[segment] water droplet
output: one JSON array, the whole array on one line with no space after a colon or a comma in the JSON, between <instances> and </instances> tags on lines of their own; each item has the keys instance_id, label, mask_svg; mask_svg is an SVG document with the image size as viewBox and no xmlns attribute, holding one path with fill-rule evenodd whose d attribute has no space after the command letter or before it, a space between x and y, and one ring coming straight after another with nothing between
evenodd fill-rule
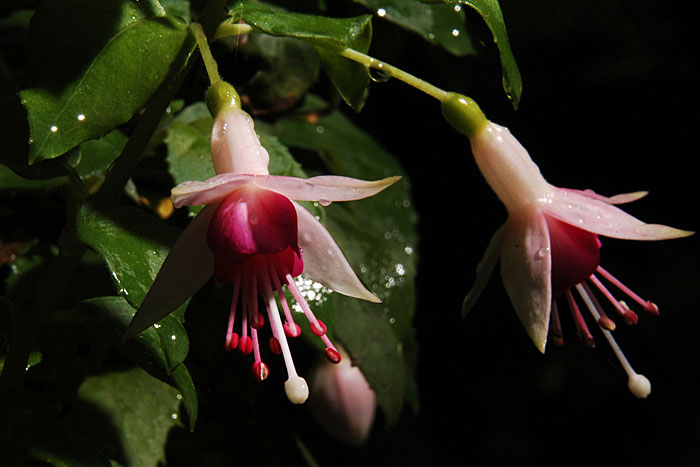
<instances>
[{"instance_id":1,"label":"water droplet","mask_svg":"<svg viewBox=\"0 0 700 467\"><path fill-rule=\"evenodd\" d=\"M317 127L316 125L316 132L320 134L322 134L325 130L325 129L322 125L318 125Z\"/></svg>"},{"instance_id":2,"label":"water droplet","mask_svg":"<svg viewBox=\"0 0 700 467\"><path fill-rule=\"evenodd\" d=\"M248 221L249 223L254 225L258 223L259 221L259 220L258 216L254 214L250 214L248 218Z\"/></svg>"},{"instance_id":3,"label":"water droplet","mask_svg":"<svg viewBox=\"0 0 700 467\"><path fill-rule=\"evenodd\" d=\"M171 340L173 340L173 341L177 339L176 335L171 335Z\"/></svg>"},{"instance_id":4,"label":"water droplet","mask_svg":"<svg viewBox=\"0 0 700 467\"><path fill-rule=\"evenodd\" d=\"M549 255L549 251L550 251L548 247L544 248L540 248L536 253L536 258L539 259L543 259L547 257Z\"/></svg>"},{"instance_id":5,"label":"water droplet","mask_svg":"<svg viewBox=\"0 0 700 467\"><path fill-rule=\"evenodd\" d=\"M84 114L78 114L77 117L76 117L78 121L84 121L86 117L85 116Z\"/></svg>"},{"instance_id":6,"label":"water droplet","mask_svg":"<svg viewBox=\"0 0 700 467\"><path fill-rule=\"evenodd\" d=\"M461 10L461 4L460 6L459 4L454 6L454 11L456 12L460 12Z\"/></svg>"},{"instance_id":7,"label":"water droplet","mask_svg":"<svg viewBox=\"0 0 700 467\"><path fill-rule=\"evenodd\" d=\"M322 200L318 200L319 204L320 204L325 207L329 206L332 202L332 201L321 199Z\"/></svg>"},{"instance_id":8,"label":"water droplet","mask_svg":"<svg viewBox=\"0 0 700 467\"><path fill-rule=\"evenodd\" d=\"M386 14L386 10L383 8L379 8L377 11L377 15L380 17L384 17Z\"/></svg>"},{"instance_id":9,"label":"water droplet","mask_svg":"<svg viewBox=\"0 0 700 467\"><path fill-rule=\"evenodd\" d=\"M56 125L52 125L50 128L50 131L55 133L56 132L58 131L58 127Z\"/></svg>"},{"instance_id":10,"label":"water droplet","mask_svg":"<svg viewBox=\"0 0 700 467\"><path fill-rule=\"evenodd\" d=\"M457 29L453 29L451 33L454 37L458 37L460 35L460 31Z\"/></svg>"}]
</instances>

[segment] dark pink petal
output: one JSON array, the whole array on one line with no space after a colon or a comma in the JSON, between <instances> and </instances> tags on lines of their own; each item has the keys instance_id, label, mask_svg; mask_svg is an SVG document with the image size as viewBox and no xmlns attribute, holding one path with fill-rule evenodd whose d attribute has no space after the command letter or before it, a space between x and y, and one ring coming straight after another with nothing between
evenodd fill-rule
<instances>
[{"instance_id":1,"label":"dark pink petal","mask_svg":"<svg viewBox=\"0 0 700 467\"><path fill-rule=\"evenodd\" d=\"M211 220L207 236L207 243L215 255L215 273L217 280L233 280L236 267L257 256L276 254L286 250L290 250L300 256L298 241L296 209L289 199L277 193L259 188L251 183L233 191L219 206Z\"/></svg>"},{"instance_id":2,"label":"dark pink petal","mask_svg":"<svg viewBox=\"0 0 700 467\"><path fill-rule=\"evenodd\" d=\"M567 290L588 278L596 269L599 265L600 259L600 245L597 235L577 228L553 218L545 216L549 231L552 261L552 294L554 299L558 298Z\"/></svg>"}]
</instances>

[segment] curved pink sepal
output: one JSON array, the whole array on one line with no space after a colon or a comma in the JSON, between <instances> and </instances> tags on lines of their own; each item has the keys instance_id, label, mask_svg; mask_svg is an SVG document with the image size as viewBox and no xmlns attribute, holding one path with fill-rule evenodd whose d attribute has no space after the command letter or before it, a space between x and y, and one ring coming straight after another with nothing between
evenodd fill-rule
<instances>
[{"instance_id":1,"label":"curved pink sepal","mask_svg":"<svg viewBox=\"0 0 700 467\"><path fill-rule=\"evenodd\" d=\"M291 199L301 201L318 201L324 204L337 201L347 201L361 199L372 196L398 181L402 177L391 177L376 181L367 181L341 176L321 176L305 179L294 177L267 175L240 175L225 173L211 178L205 181L193 181L183 182L172 190L171 195L175 206L208 204L223 199L233 190L248 183L254 183L260 187L279 193Z\"/></svg>"},{"instance_id":2,"label":"curved pink sepal","mask_svg":"<svg viewBox=\"0 0 700 467\"><path fill-rule=\"evenodd\" d=\"M693 233L663 225L653 224L647 224L605 201L576 190L556 189L543 207L543 212L563 222L590 232L608 237L633 240L658 240L678 238L691 235Z\"/></svg>"},{"instance_id":3,"label":"curved pink sepal","mask_svg":"<svg viewBox=\"0 0 700 467\"><path fill-rule=\"evenodd\" d=\"M128 339L137 335L170 313L185 302L212 276L214 268L214 256L206 243L206 234L210 220L218 206L214 204L205 207L190 223L178 239L163 263L152 285L124 335L124 339Z\"/></svg>"},{"instance_id":4,"label":"curved pink sepal","mask_svg":"<svg viewBox=\"0 0 700 467\"><path fill-rule=\"evenodd\" d=\"M482 259L478 264L476 268L476 277L472 287L464 299L462 307L462 319L466 316L474 305L486 286L501 253L504 224L495 232L491 239Z\"/></svg>"},{"instance_id":5,"label":"curved pink sepal","mask_svg":"<svg viewBox=\"0 0 700 467\"><path fill-rule=\"evenodd\" d=\"M299 244L303 252L304 269L302 276L320 283L334 291L353 297L377 303L382 301L364 287L333 238L323 225L308 211L297 203L293 203L297 209Z\"/></svg>"},{"instance_id":6,"label":"curved pink sepal","mask_svg":"<svg viewBox=\"0 0 700 467\"><path fill-rule=\"evenodd\" d=\"M551 291L551 261L549 232L545 218L539 211L534 210L527 215L510 216L503 231L501 259L501 275L507 293L520 320L533 342L540 351L544 352L546 344L550 318L552 292Z\"/></svg>"}]
</instances>

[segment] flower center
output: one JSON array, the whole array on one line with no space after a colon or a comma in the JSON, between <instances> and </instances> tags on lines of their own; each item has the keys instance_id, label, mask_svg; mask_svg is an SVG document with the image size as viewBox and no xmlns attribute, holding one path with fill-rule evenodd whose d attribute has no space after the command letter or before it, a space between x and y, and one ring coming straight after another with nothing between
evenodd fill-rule
<instances>
[{"instance_id":1,"label":"flower center","mask_svg":"<svg viewBox=\"0 0 700 467\"><path fill-rule=\"evenodd\" d=\"M254 354L253 375L259 382L267 379L270 371L261 358L259 330L264 327L266 314L273 334L268 345L271 352L283 356L288 375L285 390L289 399L294 403L303 403L308 396L308 387L304 379L297 374L286 337L298 337L301 332L300 327L295 323L283 289L285 284L307 318L313 333L321 338L326 346L325 354L333 364L341 361L340 355L326 334L326 325L316 318L294 282L294 277L300 275L303 269L302 252L298 244L296 208L289 199L280 194L251 185L234 190L220 205L211 220L207 235L208 244L215 256L215 276L218 282L229 281L234 287L225 342L227 350L238 349L244 355ZM240 336L234 329L239 308L241 317ZM278 300L285 317L285 324L282 323ZM264 310L259 309L259 298L264 304Z\"/></svg>"}]
</instances>

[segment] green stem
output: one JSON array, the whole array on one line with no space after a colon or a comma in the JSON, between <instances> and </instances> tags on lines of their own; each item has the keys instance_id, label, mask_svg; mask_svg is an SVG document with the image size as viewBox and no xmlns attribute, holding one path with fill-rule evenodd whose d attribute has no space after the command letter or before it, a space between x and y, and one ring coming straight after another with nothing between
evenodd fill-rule
<instances>
[{"instance_id":1,"label":"green stem","mask_svg":"<svg viewBox=\"0 0 700 467\"><path fill-rule=\"evenodd\" d=\"M222 80L218 71L218 65L211 52L207 38L200 24L198 23L193 23L190 27L193 32L208 75L212 85Z\"/></svg>"},{"instance_id":2,"label":"green stem","mask_svg":"<svg viewBox=\"0 0 700 467\"><path fill-rule=\"evenodd\" d=\"M350 48L346 48L340 52L340 55L357 62L368 68L373 68L388 74L393 77L400 80L409 85L429 95L442 102L448 97L449 93L431 84L400 69L355 50Z\"/></svg>"}]
</instances>

